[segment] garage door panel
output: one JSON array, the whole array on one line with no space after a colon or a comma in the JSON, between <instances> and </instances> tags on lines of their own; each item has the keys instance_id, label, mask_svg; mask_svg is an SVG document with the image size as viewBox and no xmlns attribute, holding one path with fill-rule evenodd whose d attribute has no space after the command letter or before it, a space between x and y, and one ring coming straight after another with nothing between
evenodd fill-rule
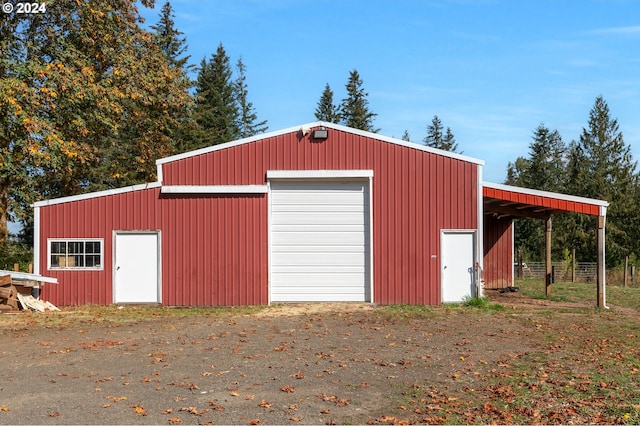
<instances>
[{"instance_id":1,"label":"garage door panel","mask_svg":"<svg viewBox=\"0 0 640 426\"><path fill-rule=\"evenodd\" d=\"M274 263L279 264L312 265L325 265L329 267L336 265L345 265L364 266L365 262L363 254L364 250L357 251L324 252L312 252L308 251L300 252L286 251L282 252L278 251L273 253Z\"/></svg>"},{"instance_id":2,"label":"garage door panel","mask_svg":"<svg viewBox=\"0 0 640 426\"><path fill-rule=\"evenodd\" d=\"M276 266L272 267L272 271L283 276L287 274L298 274L312 277L319 274L327 273L327 269L326 265L294 265L296 266L287 265L285 266ZM344 275L355 274L361 274L362 270L362 265L332 265L331 272Z\"/></svg>"},{"instance_id":3,"label":"garage door panel","mask_svg":"<svg viewBox=\"0 0 640 426\"><path fill-rule=\"evenodd\" d=\"M366 301L368 292L368 182L300 181L294 182L276 181L271 183L271 301Z\"/></svg>"},{"instance_id":4,"label":"garage door panel","mask_svg":"<svg viewBox=\"0 0 640 426\"><path fill-rule=\"evenodd\" d=\"M303 208L311 206L316 207L320 205L331 205L335 203L342 205L358 205L364 198L364 194L359 191L331 191L323 192L317 191L316 193L312 194L301 192L297 192L281 193L277 201L277 206L299 206Z\"/></svg>"},{"instance_id":5,"label":"garage door panel","mask_svg":"<svg viewBox=\"0 0 640 426\"><path fill-rule=\"evenodd\" d=\"M301 231L295 232L282 232L274 236L273 243L277 246L285 246L308 245L311 241L315 245L330 245L338 241L343 241L345 245L355 245L364 246L365 240L362 229L358 231L352 231L338 232L334 231L320 232L305 232Z\"/></svg>"},{"instance_id":6,"label":"garage door panel","mask_svg":"<svg viewBox=\"0 0 640 426\"><path fill-rule=\"evenodd\" d=\"M273 221L274 225L311 225L315 224L334 225L347 225L362 224L362 211L356 212L340 212L336 211L318 212L305 212L299 211L297 212L276 213L276 220Z\"/></svg>"},{"instance_id":7,"label":"garage door panel","mask_svg":"<svg viewBox=\"0 0 640 426\"><path fill-rule=\"evenodd\" d=\"M359 273L355 273L351 276L344 274L339 274L332 271L326 271L324 272L317 272L313 275L296 273L283 273L280 278L280 288L287 288L298 287L304 285L311 285L328 287L347 288L352 288L350 292L360 292L361 278ZM335 285L332 283L340 283L339 285Z\"/></svg>"},{"instance_id":8,"label":"garage door panel","mask_svg":"<svg viewBox=\"0 0 640 426\"><path fill-rule=\"evenodd\" d=\"M319 224L299 224L295 225L289 224L274 224L271 228L273 237L280 237L280 233L289 232L299 233L300 232L312 234L315 233L341 232L346 233L356 232L361 234L365 232L365 226L361 224L343 225Z\"/></svg>"},{"instance_id":9,"label":"garage door panel","mask_svg":"<svg viewBox=\"0 0 640 426\"><path fill-rule=\"evenodd\" d=\"M313 294L305 292L300 293L284 293L280 294L274 293L272 295L272 300L275 302L298 302L302 301L307 302L324 302L328 301L337 302L363 302L361 294L350 293L346 294L334 293L319 293Z\"/></svg>"}]
</instances>

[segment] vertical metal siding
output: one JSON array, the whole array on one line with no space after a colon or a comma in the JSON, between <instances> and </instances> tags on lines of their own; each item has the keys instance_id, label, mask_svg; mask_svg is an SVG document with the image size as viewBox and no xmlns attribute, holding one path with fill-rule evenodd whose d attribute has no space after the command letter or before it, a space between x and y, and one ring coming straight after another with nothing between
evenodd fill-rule
<instances>
[{"instance_id":1,"label":"vertical metal siding","mask_svg":"<svg viewBox=\"0 0 640 426\"><path fill-rule=\"evenodd\" d=\"M61 279L61 286L47 286L47 297L55 304L112 303L112 229L161 229L163 303L169 305L226 305L267 303L268 216L266 195L161 195L156 188L42 207L41 271ZM372 169L374 287L374 302L384 304L399 303L440 304L440 229L477 229L478 165L437 154L331 129L327 140L320 142L292 133L273 137L163 164L163 185L235 185L266 184L266 170ZM46 271L46 239L51 237L103 237L105 270L101 272Z\"/></svg>"},{"instance_id":2,"label":"vertical metal siding","mask_svg":"<svg viewBox=\"0 0 640 426\"><path fill-rule=\"evenodd\" d=\"M266 287L266 240L266 220L267 208L265 195L255 195L239 198L231 196L183 197L162 197L157 188L120 194L41 207L41 230L40 249L42 254L40 267L44 274L59 278L60 285L46 285L43 296L57 305L112 304L113 230L161 230L162 293L164 304L177 306L267 304L267 292L252 288ZM100 238L104 240L103 271L66 270L47 270L47 238Z\"/></svg>"},{"instance_id":3,"label":"vertical metal siding","mask_svg":"<svg viewBox=\"0 0 640 426\"><path fill-rule=\"evenodd\" d=\"M485 288L504 288L513 285L513 262L511 254L512 252L512 235L513 231L512 220L508 218L497 218L492 215L484 215L484 271L483 275Z\"/></svg>"}]
</instances>

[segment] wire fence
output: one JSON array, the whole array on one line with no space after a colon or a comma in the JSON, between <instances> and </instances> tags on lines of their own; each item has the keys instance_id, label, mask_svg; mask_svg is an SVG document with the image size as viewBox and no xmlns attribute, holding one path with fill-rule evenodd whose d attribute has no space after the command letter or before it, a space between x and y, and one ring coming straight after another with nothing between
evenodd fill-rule
<instances>
[{"instance_id":1,"label":"wire fence","mask_svg":"<svg viewBox=\"0 0 640 426\"><path fill-rule=\"evenodd\" d=\"M574 273L571 262L552 262L552 281L596 283L597 266L596 262L576 262L575 271ZM640 277L635 267L630 266L625 277L624 268L610 269L606 270L606 276L607 284L616 285L640 286ZM546 274L546 266L545 262L525 262L522 268L522 276L518 276L518 265L514 264L514 277L525 279L531 278L536 279L544 279Z\"/></svg>"},{"instance_id":2,"label":"wire fence","mask_svg":"<svg viewBox=\"0 0 640 426\"><path fill-rule=\"evenodd\" d=\"M575 276L571 262L552 262L552 280L557 281L596 282L597 264L594 262L577 262L575 268ZM544 278L546 274L546 262L525 262L522 267L522 278ZM515 276L518 277L518 264L515 265Z\"/></svg>"}]
</instances>

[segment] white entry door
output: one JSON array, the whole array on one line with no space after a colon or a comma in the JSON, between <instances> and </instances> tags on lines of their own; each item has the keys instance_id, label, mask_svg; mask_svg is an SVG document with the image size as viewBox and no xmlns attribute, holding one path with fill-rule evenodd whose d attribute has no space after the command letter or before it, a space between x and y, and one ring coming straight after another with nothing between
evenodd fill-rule
<instances>
[{"instance_id":1,"label":"white entry door","mask_svg":"<svg viewBox=\"0 0 640 426\"><path fill-rule=\"evenodd\" d=\"M475 275L474 271L475 255L475 240L476 232L472 230L468 231L443 231L441 241L441 297L442 303L461 302L467 297L475 296Z\"/></svg>"},{"instance_id":2,"label":"white entry door","mask_svg":"<svg viewBox=\"0 0 640 426\"><path fill-rule=\"evenodd\" d=\"M115 238L114 287L114 303L160 303L159 274L159 237L157 232L149 233L143 232L130 233L116 233Z\"/></svg>"}]
</instances>

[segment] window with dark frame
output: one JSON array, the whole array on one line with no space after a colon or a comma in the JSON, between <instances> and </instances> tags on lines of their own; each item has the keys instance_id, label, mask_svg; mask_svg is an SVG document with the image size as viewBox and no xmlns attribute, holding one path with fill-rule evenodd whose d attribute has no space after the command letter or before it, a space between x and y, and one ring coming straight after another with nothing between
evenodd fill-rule
<instances>
[{"instance_id":1,"label":"window with dark frame","mask_svg":"<svg viewBox=\"0 0 640 426\"><path fill-rule=\"evenodd\" d=\"M50 269L102 269L103 241L91 239L83 240L77 240L49 240L49 247Z\"/></svg>"}]
</instances>

